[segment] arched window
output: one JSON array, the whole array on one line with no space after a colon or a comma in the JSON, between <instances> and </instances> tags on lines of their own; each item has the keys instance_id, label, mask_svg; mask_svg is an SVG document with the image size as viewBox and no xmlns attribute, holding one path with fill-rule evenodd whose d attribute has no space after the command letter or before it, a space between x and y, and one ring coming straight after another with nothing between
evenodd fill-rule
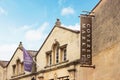
<instances>
[{"instance_id":1,"label":"arched window","mask_svg":"<svg viewBox=\"0 0 120 80\"><path fill-rule=\"evenodd\" d=\"M67 61L67 44L65 44L61 46L60 45L58 41L56 39L55 41L52 45L52 50L46 52L46 66L49 66L55 64L59 64L59 63Z\"/></svg>"},{"instance_id":2,"label":"arched window","mask_svg":"<svg viewBox=\"0 0 120 80\"><path fill-rule=\"evenodd\" d=\"M55 64L59 63L59 42L55 40L55 41L52 46L52 50L53 58L53 64Z\"/></svg>"}]
</instances>

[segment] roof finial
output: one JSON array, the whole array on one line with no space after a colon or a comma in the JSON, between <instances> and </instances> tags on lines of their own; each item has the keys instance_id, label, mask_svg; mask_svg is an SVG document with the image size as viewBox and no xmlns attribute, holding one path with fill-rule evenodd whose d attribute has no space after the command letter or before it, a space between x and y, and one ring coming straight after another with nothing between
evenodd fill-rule
<instances>
[{"instance_id":1,"label":"roof finial","mask_svg":"<svg viewBox=\"0 0 120 80\"><path fill-rule=\"evenodd\" d=\"M19 44L19 48L22 48L23 46L21 41Z\"/></svg>"},{"instance_id":2,"label":"roof finial","mask_svg":"<svg viewBox=\"0 0 120 80\"><path fill-rule=\"evenodd\" d=\"M55 26L60 26L61 24L60 19L57 18L57 20L55 24Z\"/></svg>"}]
</instances>

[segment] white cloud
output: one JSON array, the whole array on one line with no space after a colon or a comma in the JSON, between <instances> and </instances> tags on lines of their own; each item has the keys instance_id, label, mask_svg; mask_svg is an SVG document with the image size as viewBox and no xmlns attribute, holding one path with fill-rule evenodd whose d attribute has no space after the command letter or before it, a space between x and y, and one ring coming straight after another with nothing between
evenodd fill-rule
<instances>
[{"instance_id":1,"label":"white cloud","mask_svg":"<svg viewBox=\"0 0 120 80\"><path fill-rule=\"evenodd\" d=\"M77 23L74 25L67 25L69 26L62 24L62 26L73 30L80 30L80 25L81 24Z\"/></svg>"},{"instance_id":2,"label":"white cloud","mask_svg":"<svg viewBox=\"0 0 120 80\"><path fill-rule=\"evenodd\" d=\"M0 60L10 60L17 47L17 45L15 44L3 44L5 45L0 45Z\"/></svg>"},{"instance_id":3,"label":"white cloud","mask_svg":"<svg viewBox=\"0 0 120 80\"><path fill-rule=\"evenodd\" d=\"M36 41L40 40L46 36L45 32L44 34L45 29L49 26L49 23L45 22L44 24L43 22L43 26L42 24L38 29L34 29L28 30L25 34L25 36L26 40L31 41Z\"/></svg>"},{"instance_id":4,"label":"white cloud","mask_svg":"<svg viewBox=\"0 0 120 80\"><path fill-rule=\"evenodd\" d=\"M0 15L7 15L7 11L1 7L0 8Z\"/></svg>"},{"instance_id":5,"label":"white cloud","mask_svg":"<svg viewBox=\"0 0 120 80\"><path fill-rule=\"evenodd\" d=\"M64 16L68 15L73 14L75 13L74 9L70 7L65 7L67 8L63 8L61 12L61 15Z\"/></svg>"},{"instance_id":6,"label":"white cloud","mask_svg":"<svg viewBox=\"0 0 120 80\"><path fill-rule=\"evenodd\" d=\"M2 44L1 42L0 47L0 60L10 60L13 55L15 51L18 46L18 42L17 44L16 42L22 41L23 42L23 46L27 49L34 50L32 49L37 50L38 50L38 49L41 45L43 40L46 38L47 34L46 32L45 34L45 31L49 25L50 24L46 22L44 23L40 26L40 27L36 29L35 28L34 29L35 25L25 25L21 27L17 28L18 27L12 27L12 30L11 28L8 34L10 35L10 39L9 42L14 41L15 43L13 44Z\"/></svg>"}]
</instances>

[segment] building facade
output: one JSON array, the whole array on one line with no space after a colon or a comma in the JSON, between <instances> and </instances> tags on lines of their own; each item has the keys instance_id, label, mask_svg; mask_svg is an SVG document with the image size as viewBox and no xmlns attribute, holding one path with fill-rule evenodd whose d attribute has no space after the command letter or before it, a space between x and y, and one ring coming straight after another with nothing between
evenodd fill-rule
<instances>
[{"instance_id":1,"label":"building facade","mask_svg":"<svg viewBox=\"0 0 120 80\"><path fill-rule=\"evenodd\" d=\"M34 74L33 74L35 71L35 64L33 64L33 67L32 72L26 72L24 69L23 61L24 62L23 56L23 52L22 47L23 47L21 41L20 43L13 55L11 59L7 65L6 67L7 71L7 80L31 80L34 76ZM30 54L28 55L31 55L33 59L34 59L37 52L38 51L28 50L26 51Z\"/></svg>"},{"instance_id":2,"label":"building facade","mask_svg":"<svg viewBox=\"0 0 120 80\"><path fill-rule=\"evenodd\" d=\"M61 23L59 19L57 19L57 20L54 27L51 31L48 36L44 42L42 46L39 50L40 51L33 51L27 50L28 53L34 58L35 62L33 66L33 68L32 72L28 72L24 71L23 60L23 50L20 48L23 47L21 41L18 47L14 53L11 59L7 65L6 70L7 68L7 80L58 80L56 79L70 80L75 79L75 76L79 75L79 70L76 75L75 71L78 69L76 69L76 65L79 65L80 53L79 55L80 49L77 48L80 48L79 43L80 45L79 39L80 35L80 31L76 30L72 30L61 26Z\"/></svg>"},{"instance_id":3,"label":"building facade","mask_svg":"<svg viewBox=\"0 0 120 80\"><path fill-rule=\"evenodd\" d=\"M72 30L62 27L61 28L61 24L58 18L57 21L53 29L50 33L49 35L38 52L37 57L36 55L37 63L41 64L39 65L37 69L37 73L36 78L38 78L38 80L74 80L76 75L79 74L79 70L77 73L75 73L76 69L76 66L79 62L80 56L79 51L80 53L79 39L79 35L80 37L79 31L76 31Z\"/></svg>"},{"instance_id":4,"label":"building facade","mask_svg":"<svg viewBox=\"0 0 120 80\"><path fill-rule=\"evenodd\" d=\"M1 77L0 75L0 80L6 80L7 76L6 77L7 73L6 66L8 63L8 61L0 61L0 73Z\"/></svg>"},{"instance_id":5,"label":"building facade","mask_svg":"<svg viewBox=\"0 0 120 80\"><path fill-rule=\"evenodd\" d=\"M120 2L120 0L115 0L117 1L111 0L101 0L99 4L91 11L94 12L90 14L93 14L95 16L92 21L93 22L92 25L93 25L92 30L92 48L93 60L93 65L95 65L95 69L85 68L81 68L80 73L81 76L79 80L120 80L119 74L120 76L120 68L119 70L120 64L120 46L120 32L119 34L120 26L120 13L119 8L120 10L120 5L118 5Z\"/></svg>"},{"instance_id":6,"label":"building facade","mask_svg":"<svg viewBox=\"0 0 120 80\"><path fill-rule=\"evenodd\" d=\"M58 18L53 28L44 42L38 51L31 51L27 50L28 53L34 58L36 63L33 65L33 69L32 72L28 72L24 71L23 62L23 51L19 48L24 45L20 43L13 56L5 68L4 68L0 66L0 73L3 77L0 77L1 80L120 80L120 68L119 70L120 64L120 32L119 34L120 28L120 0L100 0L100 1L93 9L89 15L95 15L92 19L92 65L90 66L81 66L81 60L80 62L81 56L80 58L81 52L81 39L80 41L81 32L77 30L72 30L61 26L61 22ZM4 72L5 69L6 73L2 73Z\"/></svg>"}]
</instances>

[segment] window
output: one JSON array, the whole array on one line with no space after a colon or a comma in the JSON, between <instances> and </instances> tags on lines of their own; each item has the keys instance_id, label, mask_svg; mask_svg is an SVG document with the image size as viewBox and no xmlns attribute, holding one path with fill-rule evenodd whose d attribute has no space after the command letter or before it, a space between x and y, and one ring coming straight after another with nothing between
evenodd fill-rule
<instances>
[{"instance_id":1,"label":"window","mask_svg":"<svg viewBox=\"0 0 120 80\"><path fill-rule=\"evenodd\" d=\"M48 51L47 53L46 51L46 58L47 64L48 66L52 64L52 51Z\"/></svg>"},{"instance_id":2,"label":"window","mask_svg":"<svg viewBox=\"0 0 120 80\"><path fill-rule=\"evenodd\" d=\"M68 45L64 45L60 47L61 56L61 60L62 62L67 60L67 48L66 50L67 46Z\"/></svg>"},{"instance_id":3,"label":"window","mask_svg":"<svg viewBox=\"0 0 120 80\"><path fill-rule=\"evenodd\" d=\"M17 71L17 75L21 74L20 73L20 60L18 58L17 63L17 67L16 65Z\"/></svg>"},{"instance_id":4,"label":"window","mask_svg":"<svg viewBox=\"0 0 120 80\"><path fill-rule=\"evenodd\" d=\"M66 54L67 56L66 52L66 48L64 48L63 53L64 57L63 55L63 60L66 61L66 56L67 58Z\"/></svg>"},{"instance_id":5,"label":"window","mask_svg":"<svg viewBox=\"0 0 120 80\"><path fill-rule=\"evenodd\" d=\"M53 58L52 56L53 60L53 64L56 64L60 62L59 59L60 61L59 56L59 42L55 40L55 41L52 46L52 52Z\"/></svg>"},{"instance_id":6,"label":"window","mask_svg":"<svg viewBox=\"0 0 120 80\"><path fill-rule=\"evenodd\" d=\"M60 62L59 61L59 49L60 48L56 47L56 63Z\"/></svg>"},{"instance_id":7,"label":"window","mask_svg":"<svg viewBox=\"0 0 120 80\"><path fill-rule=\"evenodd\" d=\"M49 54L49 60L51 62L49 62L51 66L52 62L52 54Z\"/></svg>"},{"instance_id":8,"label":"window","mask_svg":"<svg viewBox=\"0 0 120 80\"><path fill-rule=\"evenodd\" d=\"M21 73L24 73L24 66L22 61L21 66Z\"/></svg>"},{"instance_id":9,"label":"window","mask_svg":"<svg viewBox=\"0 0 120 80\"><path fill-rule=\"evenodd\" d=\"M13 67L13 76L16 75L16 65L11 66Z\"/></svg>"},{"instance_id":10,"label":"window","mask_svg":"<svg viewBox=\"0 0 120 80\"><path fill-rule=\"evenodd\" d=\"M50 51L46 52L46 66L53 65L54 64L58 64L62 62L65 62L67 59L67 44L60 46L59 42L55 40L55 41L52 45L52 47Z\"/></svg>"},{"instance_id":11,"label":"window","mask_svg":"<svg viewBox=\"0 0 120 80\"><path fill-rule=\"evenodd\" d=\"M12 71L13 69L12 73L13 71L13 78L15 76L22 75L24 72L24 67L23 62L20 61L20 59L17 59L16 62L16 64L12 65Z\"/></svg>"}]
</instances>

